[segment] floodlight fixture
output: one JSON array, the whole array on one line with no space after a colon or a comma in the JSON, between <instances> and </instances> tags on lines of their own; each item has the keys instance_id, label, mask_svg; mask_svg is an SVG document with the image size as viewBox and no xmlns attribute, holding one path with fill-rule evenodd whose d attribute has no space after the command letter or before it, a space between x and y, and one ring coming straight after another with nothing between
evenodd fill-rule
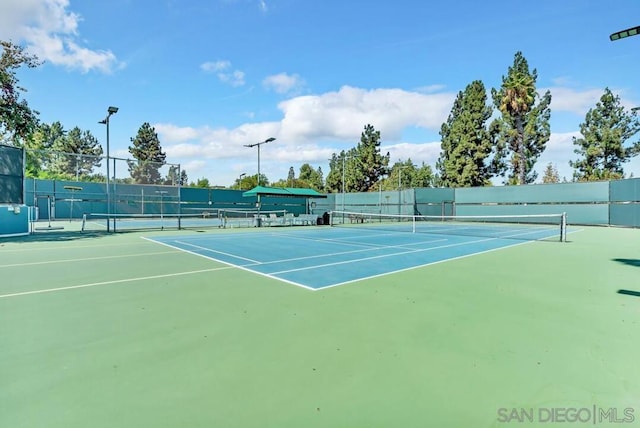
<instances>
[{"instance_id":1,"label":"floodlight fixture","mask_svg":"<svg viewBox=\"0 0 640 428\"><path fill-rule=\"evenodd\" d=\"M632 36L639 35L640 33L640 26L636 26L636 27L631 28L611 34L610 37L610 41L614 41Z\"/></svg>"},{"instance_id":2,"label":"floodlight fixture","mask_svg":"<svg viewBox=\"0 0 640 428\"><path fill-rule=\"evenodd\" d=\"M276 140L276 138L272 137L270 137L263 141L258 143L243 145L246 147L252 148L257 146L258 148L258 172L257 185L260 186L260 146L264 144L272 142Z\"/></svg>"}]
</instances>

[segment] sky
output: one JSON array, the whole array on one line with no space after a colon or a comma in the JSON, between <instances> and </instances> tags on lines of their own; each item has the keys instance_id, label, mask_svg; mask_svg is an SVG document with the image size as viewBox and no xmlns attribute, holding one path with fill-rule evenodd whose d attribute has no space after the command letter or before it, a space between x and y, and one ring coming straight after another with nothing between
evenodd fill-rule
<instances>
[{"instance_id":1,"label":"sky","mask_svg":"<svg viewBox=\"0 0 640 428\"><path fill-rule=\"evenodd\" d=\"M474 80L481 80L488 90L499 87L518 50L538 74L538 92L551 91L551 137L535 168L541 173L550 161L569 180L573 173L568 161L577 159L572 142L588 110L594 107L607 86L619 97L626 108L640 106L640 36L610 42L610 33L640 25L640 1L542 0L533 3L508 0L426 2L422 0L367 1L319 0L111 0L107 2L63 0L3 0L0 4L0 40L10 40L38 56L44 63L35 69L22 68L18 72L19 83L28 91L22 95L45 123L61 122L65 129L89 130L106 148L106 128L98 122L106 117L109 105L120 109L109 121L110 156L130 159L128 147L144 122L154 126L169 163L181 165L191 181L206 177L211 185L230 186L241 174L254 175L258 169L258 148L245 147L273 137L277 140L260 146L260 170L271 182L287 178L289 168L308 163L328 175L331 155L356 146L367 123L381 132L381 152L390 154L391 162L410 159L417 165L425 163L434 167L440 152L440 127L449 115L455 96ZM625 172L640 176L640 158L625 164Z\"/></svg>"}]
</instances>

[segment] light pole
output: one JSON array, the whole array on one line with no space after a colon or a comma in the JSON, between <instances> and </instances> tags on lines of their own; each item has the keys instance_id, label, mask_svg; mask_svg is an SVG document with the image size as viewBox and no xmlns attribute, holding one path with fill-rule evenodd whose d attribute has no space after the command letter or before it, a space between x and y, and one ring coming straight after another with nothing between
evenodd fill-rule
<instances>
[{"instance_id":1,"label":"light pole","mask_svg":"<svg viewBox=\"0 0 640 428\"><path fill-rule=\"evenodd\" d=\"M97 122L106 125L106 174L107 178L106 182L107 198L107 232L111 231L110 230L111 199L110 194L110 169L109 164L110 160L109 141L109 130L110 116L118 112L118 107L108 106L108 114L104 120Z\"/></svg>"},{"instance_id":2,"label":"light pole","mask_svg":"<svg viewBox=\"0 0 640 428\"><path fill-rule=\"evenodd\" d=\"M400 166L399 169L398 187L398 190L401 190L402 188L402 184L401 180L402 174L402 170L408 167L407 165L403 166Z\"/></svg>"},{"instance_id":3,"label":"light pole","mask_svg":"<svg viewBox=\"0 0 640 428\"><path fill-rule=\"evenodd\" d=\"M257 146L258 148L258 172L257 185L260 186L260 146L264 144L272 142L276 140L276 138L272 137L270 137L264 141L257 143L245 145L243 146L251 148Z\"/></svg>"},{"instance_id":4,"label":"light pole","mask_svg":"<svg viewBox=\"0 0 640 428\"><path fill-rule=\"evenodd\" d=\"M402 184L401 180L402 174L402 170L408 167L408 165L403 165L405 166L400 166L398 167L399 171L398 186L398 214L402 214Z\"/></svg>"},{"instance_id":5,"label":"light pole","mask_svg":"<svg viewBox=\"0 0 640 428\"><path fill-rule=\"evenodd\" d=\"M342 211L345 211L345 176L346 162L347 154L345 153L343 157L342 168ZM358 155L356 154L352 154L348 156L351 158L349 159L353 159L358 157Z\"/></svg>"},{"instance_id":6,"label":"light pole","mask_svg":"<svg viewBox=\"0 0 640 428\"><path fill-rule=\"evenodd\" d=\"M246 173L241 173L239 176L238 183L239 189L242 190L243 190L242 187L242 179L245 175L246 177Z\"/></svg>"}]
</instances>

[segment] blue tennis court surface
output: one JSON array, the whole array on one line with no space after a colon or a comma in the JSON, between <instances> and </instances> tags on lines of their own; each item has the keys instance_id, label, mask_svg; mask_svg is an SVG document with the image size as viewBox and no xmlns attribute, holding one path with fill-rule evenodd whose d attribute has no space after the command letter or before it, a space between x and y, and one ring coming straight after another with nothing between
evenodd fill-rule
<instances>
[{"instance_id":1,"label":"blue tennis court surface","mask_svg":"<svg viewBox=\"0 0 640 428\"><path fill-rule=\"evenodd\" d=\"M230 265L312 290L317 290L444 261L516 245L527 241L515 240L511 237L490 236L485 237L423 233L412 233L352 228L326 228L296 228L271 231L264 229L257 232L198 234L175 237L155 237L150 240ZM537 231L536 239L554 236L555 231Z\"/></svg>"}]
</instances>

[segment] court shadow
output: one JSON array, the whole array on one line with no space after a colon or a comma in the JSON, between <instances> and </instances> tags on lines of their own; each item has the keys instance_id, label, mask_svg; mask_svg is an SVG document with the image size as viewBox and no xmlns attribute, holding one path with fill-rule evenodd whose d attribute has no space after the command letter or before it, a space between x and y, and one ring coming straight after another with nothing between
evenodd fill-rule
<instances>
[{"instance_id":1,"label":"court shadow","mask_svg":"<svg viewBox=\"0 0 640 428\"><path fill-rule=\"evenodd\" d=\"M97 231L88 232L66 231L41 231L24 236L0 238L0 244L9 242L16 243L39 242L67 241L71 241L92 239L105 236L109 233L105 232Z\"/></svg>"},{"instance_id":2,"label":"court shadow","mask_svg":"<svg viewBox=\"0 0 640 428\"><path fill-rule=\"evenodd\" d=\"M619 258L615 258L614 261L627 265L631 266L640 267L640 259L631 259Z\"/></svg>"},{"instance_id":3,"label":"court shadow","mask_svg":"<svg viewBox=\"0 0 640 428\"><path fill-rule=\"evenodd\" d=\"M636 291L621 289L616 292L619 294L627 295L631 296L640 297L640 292Z\"/></svg>"}]
</instances>

